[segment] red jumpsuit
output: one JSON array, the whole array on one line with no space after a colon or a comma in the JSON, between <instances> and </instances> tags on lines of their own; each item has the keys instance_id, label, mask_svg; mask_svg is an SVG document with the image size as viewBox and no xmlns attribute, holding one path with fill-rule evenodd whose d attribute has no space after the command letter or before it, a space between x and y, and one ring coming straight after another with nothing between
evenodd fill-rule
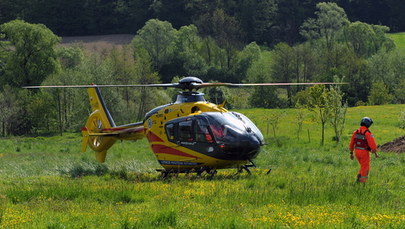
<instances>
[{"instance_id":1,"label":"red jumpsuit","mask_svg":"<svg viewBox=\"0 0 405 229\"><path fill-rule=\"evenodd\" d=\"M375 153L377 149L377 146L373 136L366 126L361 126L358 130L354 131L350 141L349 148L352 153L355 149L355 155L360 165L360 169L358 173L358 182L367 182L369 170L370 170L370 156L369 152L370 150Z\"/></svg>"}]
</instances>

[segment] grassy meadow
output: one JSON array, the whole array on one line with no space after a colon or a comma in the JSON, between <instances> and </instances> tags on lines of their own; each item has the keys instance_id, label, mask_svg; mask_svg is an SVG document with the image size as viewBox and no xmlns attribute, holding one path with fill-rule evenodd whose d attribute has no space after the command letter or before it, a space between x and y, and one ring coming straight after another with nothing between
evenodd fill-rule
<instances>
[{"instance_id":1,"label":"grassy meadow","mask_svg":"<svg viewBox=\"0 0 405 229\"><path fill-rule=\"evenodd\" d=\"M296 109L274 110L258 109L240 110L260 127L268 142L255 161L257 165L252 175L237 174L235 169L222 170L211 180L206 176L198 177L193 174L161 179L155 169L160 167L152 154L146 141L116 143L109 152L106 164L96 163L92 153L80 153L81 138L79 134L67 133L63 136L24 138L0 138L0 228L313 228L405 228L405 154L381 153L379 159L372 158L369 182L365 185L355 183L359 163L350 160L347 147L351 132L358 127L360 119L364 116L371 116L375 122L371 129L379 145L405 134L398 126L400 112L405 110L405 105L387 105L349 108L342 143L337 145L332 141L333 133L331 126L327 127L325 146L320 146L320 127L307 111L299 138L297 132ZM268 117L278 112L285 112L275 132L266 123ZM265 174L271 168L271 174Z\"/></svg>"},{"instance_id":2,"label":"grassy meadow","mask_svg":"<svg viewBox=\"0 0 405 229\"><path fill-rule=\"evenodd\" d=\"M392 39L395 43L396 46L398 50L403 51L405 51L405 32L400 32L402 33L395 33L387 34L388 37Z\"/></svg>"}]
</instances>

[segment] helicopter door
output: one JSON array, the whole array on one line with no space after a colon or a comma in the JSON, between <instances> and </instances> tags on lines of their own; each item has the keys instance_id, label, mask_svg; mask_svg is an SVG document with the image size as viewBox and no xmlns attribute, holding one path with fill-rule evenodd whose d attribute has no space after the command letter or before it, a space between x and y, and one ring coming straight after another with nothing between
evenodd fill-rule
<instances>
[{"instance_id":1,"label":"helicopter door","mask_svg":"<svg viewBox=\"0 0 405 229\"><path fill-rule=\"evenodd\" d=\"M180 122L179 121L178 127L178 131L179 141L182 142L195 142L195 137L193 131L193 120L188 120Z\"/></svg>"}]
</instances>

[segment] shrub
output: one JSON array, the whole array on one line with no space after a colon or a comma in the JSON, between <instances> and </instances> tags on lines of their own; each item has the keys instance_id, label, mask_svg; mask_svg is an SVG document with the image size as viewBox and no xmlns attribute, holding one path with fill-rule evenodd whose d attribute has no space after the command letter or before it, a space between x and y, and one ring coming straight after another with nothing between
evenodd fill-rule
<instances>
[{"instance_id":1,"label":"shrub","mask_svg":"<svg viewBox=\"0 0 405 229\"><path fill-rule=\"evenodd\" d=\"M63 175L67 175L72 178L78 178L80 177L92 175L101 176L107 173L108 173L109 170L107 166L103 164L93 162L93 163L86 162L78 164L74 164L72 167L65 169L59 169L59 172Z\"/></svg>"},{"instance_id":2,"label":"shrub","mask_svg":"<svg viewBox=\"0 0 405 229\"><path fill-rule=\"evenodd\" d=\"M389 92L388 87L382 82L374 82L370 91L370 95L368 97L368 103L371 105L380 105L387 104L392 102L393 97Z\"/></svg>"}]
</instances>

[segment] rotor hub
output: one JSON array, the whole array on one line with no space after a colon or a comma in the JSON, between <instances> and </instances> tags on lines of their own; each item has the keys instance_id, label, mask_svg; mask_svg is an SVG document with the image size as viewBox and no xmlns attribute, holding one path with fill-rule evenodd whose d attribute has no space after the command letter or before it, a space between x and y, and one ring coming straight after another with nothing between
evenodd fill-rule
<instances>
[{"instance_id":1,"label":"rotor hub","mask_svg":"<svg viewBox=\"0 0 405 229\"><path fill-rule=\"evenodd\" d=\"M188 76L190 77L186 77L180 80L178 84L178 87L183 90L190 90L190 91L194 89L198 89L199 88L198 86L204 83L203 82L201 79L200 79L196 77Z\"/></svg>"}]
</instances>

